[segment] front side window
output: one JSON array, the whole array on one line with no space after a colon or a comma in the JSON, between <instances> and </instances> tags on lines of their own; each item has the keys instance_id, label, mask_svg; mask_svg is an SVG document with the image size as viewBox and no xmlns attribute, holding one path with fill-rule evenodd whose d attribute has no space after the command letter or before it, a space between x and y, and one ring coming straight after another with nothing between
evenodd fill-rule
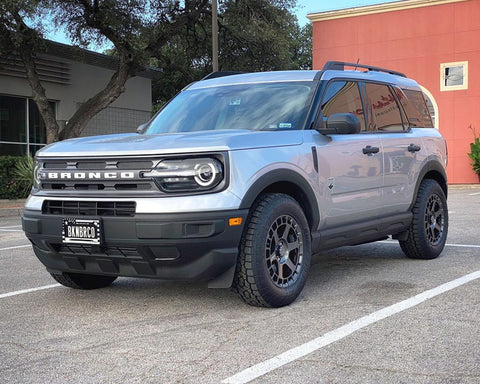
<instances>
[{"instance_id":1,"label":"front side window","mask_svg":"<svg viewBox=\"0 0 480 384\"><path fill-rule=\"evenodd\" d=\"M149 125L145 133L150 134L191 132L197 131L235 129L264 131L273 130L296 130L303 129L310 106L316 83L312 82L291 82L287 83L268 83L235 85L185 90L167 104L158 114Z\"/></svg>"},{"instance_id":2,"label":"front side window","mask_svg":"<svg viewBox=\"0 0 480 384\"><path fill-rule=\"evenodd\" d=\"M365 131L365 120L364 111L358 85L356 82L348 81L333 81L328 86L322 101L322 115L325 120L331 115L337 113L352 113L360 120L361 126L361 131Z\"/></svg>"},{"instance_id":3,"label":"front side window","mask_svg":"<svg viewBox=\"0 0 480 384\"><path fill-rule=\"evenodd\" d=\"M387 85L371 83L366 83L366 88L367 96L371 109L373 124L372 130L392 132L400 132L404 130L404 127L399 106L395 98L390 89Z\"/></svg>"}]
</instances>

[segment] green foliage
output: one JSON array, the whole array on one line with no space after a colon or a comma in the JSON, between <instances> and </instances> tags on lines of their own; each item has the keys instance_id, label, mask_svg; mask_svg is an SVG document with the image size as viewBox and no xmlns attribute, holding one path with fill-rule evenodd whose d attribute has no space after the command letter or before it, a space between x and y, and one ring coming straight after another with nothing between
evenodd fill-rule
<instances>
[{"instance_id":1,"label":"green foliage","mask_svg":"<svg viewBox=\"0 0 480 384\"><path fill-rule=\"evenodd\" d=\"M27 197L32 185L33 175L33 158L29 157L9 156L0 156L0 199L18 199Z\"/></svg>"},{"instance_id":2,"label":"green foliage","mask_svg":"<svg viewBox=\"0 0 480 384\"><path fill-rule=\"evenodd\" d=\"M27 196L29 193L33 185L34 161L33 157L29 156L20 158L18 161L13 172L13 175L18 184L23 187L22 192L22 196Z\"/></svg>"},{"instance_id":3,"label":"green foliage","mask_svg":"<svg viewBox=\"0 0 480 384\"><path fill-rule=\"evenodd\" d=\"M219 2L218 14L219 32L219 69L226 71L254 72L275 70L312 69L312 27L311 23L301 28L293 12L296 5L295 0L224 0ZM179 33L171 36L168 43L162 49L161 54L150 64L162 69L163 74L154 80L152 92L154 104L162 105L170 99L187 84L202 78L212 71L211 15L207 13L200 19L198 24L192 28L186 28Z\"/></svg>"},{"instance_id":4,"label":"green foliage","mask_svg":"<svg viewBox=\"0 0 480 384\"><path fill-rule=\"evenodd\" d=\"M475 137L474 142L470 144L471 151L468 155L472 161L472 165L474 172L480 175L480 142L479 137Z\"/></svg>"}]
</instances>

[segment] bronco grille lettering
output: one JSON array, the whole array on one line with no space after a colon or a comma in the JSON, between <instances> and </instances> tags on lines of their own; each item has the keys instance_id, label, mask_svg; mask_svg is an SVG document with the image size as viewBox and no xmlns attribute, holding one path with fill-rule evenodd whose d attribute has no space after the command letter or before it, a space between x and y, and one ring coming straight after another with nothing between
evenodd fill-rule
<instances>
[{"instance_id":1,"label":"bronco grille lettering","mask_svg":"<svg viewBox=\"0 0 480 384\"><path fill-rule=\"evenodd\" d=\"M47 179L54 180L77 179L75 180L81 179L85 180L94 179L135 179L135 172L114 172L110 171L108 172L48 172L40 174L40 178L44 180Z\"/></svg>"}]
</instances>

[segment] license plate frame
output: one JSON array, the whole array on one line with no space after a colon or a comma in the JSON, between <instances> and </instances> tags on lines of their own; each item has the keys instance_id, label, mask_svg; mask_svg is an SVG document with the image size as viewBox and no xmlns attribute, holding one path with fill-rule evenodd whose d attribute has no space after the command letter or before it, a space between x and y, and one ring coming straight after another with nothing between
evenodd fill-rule
<instances>
[{"instance_id":1,"label":"license plate frame","mask_svg":"<svg viewBox=\"0 0 480 384\"><path fill-rule=\"evenodd\" d=\"M64 218L62 221L62 242L68 244L100 245L102 244L102 227L103 227L101 219L90 219L68 218Z\"/></svg>"}]
</instances>

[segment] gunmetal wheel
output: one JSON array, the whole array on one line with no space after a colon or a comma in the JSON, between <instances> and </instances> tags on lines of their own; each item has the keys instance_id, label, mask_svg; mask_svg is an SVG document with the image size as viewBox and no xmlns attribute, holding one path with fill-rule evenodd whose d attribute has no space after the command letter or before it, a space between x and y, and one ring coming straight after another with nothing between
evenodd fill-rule
<instances>
[{"instance_id":1,"label":"gunmetal wheel","mask_svg":"<svg viewBox=\"0 0 480 384\"><path fill-rule=\"evenodd\" d=\"M300 206L292 197L284 194L271 193L260 196L251 209L242 238L234 281L234 287L246 303L256 306L277 307L288 305L296 299L304 287L311 260L311 244L308 223Z\"/></svg>"},{"instance_id":2,"label":"gunmetal wheel","mask_svg":"<svg viewBox=\"0 0 480 384\"><path fill-rule=\"evenodd\" d=\"M412 222L408 230L408 236L406 241L399 241L401 248L407 257L418 259L432 259L437 257L442 251L446 242L448 231L448 209L445 195L441 187L435 180L430 179L426 179L421 182L413 210L413 217Z\"/></svg>"},{"instance_id":3,"label":"gunmetal wheel","mask_svg":"<svg viewBox=\"0 0 480 384\"><path fill-rule=\"evenodd\" d=\"M442 238L445 228L445 213L441 199L438 195L430 195L426 204L425 215L424 220L424 224L426 236L427 241L432 245L437 245L441 242Z\"/></svg>"},{"instance_id":4,"label":"gunmetal wheel","mask_svg":"<svg viewBox=\"0 0 480 384\"><path fill-rule=\"evenodd\" d=\"M284 215L277 218L272 224L269 229L265 245L265 261L271 280L276 286L281 288L293 285L299 278L303 260L303 239L304 235L300 229L299 225L294 218L288 215Z\"/></svg>"}]
</instances>

